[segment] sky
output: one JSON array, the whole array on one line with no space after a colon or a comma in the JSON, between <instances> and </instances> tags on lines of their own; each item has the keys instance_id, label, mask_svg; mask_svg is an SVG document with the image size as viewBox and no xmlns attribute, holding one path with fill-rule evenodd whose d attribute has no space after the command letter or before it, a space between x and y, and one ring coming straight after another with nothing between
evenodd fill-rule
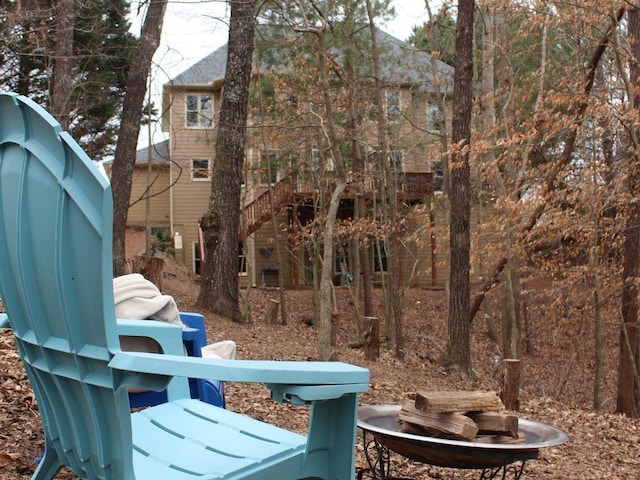
<instances>
[{"instance_id":1,"label":"sky","mask_svg":"<svg viewBox=\"0 0 640 480\"><path fill-rule=\"evenodd\" d=\"M151 98L158 109L161 104L161 88L163 84L227 42L228 36L228 6L226 0L169 0L160 46L154 57L154 65L151 72L152 78ZM422 24L428 18L424 0L391 0L398 16L394 20L385 25L380 26L383 30L402 40L406 40L410 35L414 25ZM166 138L157 125L153 124L151 136L154 143ZM148 128L144 127L141 132L139 143L140 149L148 144ZM140 20L133 17L132 33L139 35ZM434 0L430 0L434 14L436 9Z\"/></svg>"}]
</instances>

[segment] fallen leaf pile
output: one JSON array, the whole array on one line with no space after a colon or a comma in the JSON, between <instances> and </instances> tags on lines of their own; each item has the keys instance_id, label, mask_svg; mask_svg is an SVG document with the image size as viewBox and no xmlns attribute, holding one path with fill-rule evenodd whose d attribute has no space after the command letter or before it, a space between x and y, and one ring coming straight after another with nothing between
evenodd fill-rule
<instances>
[{"instance_id":1,"label":"fallen leaf pile","mask_svg":"<svg viewBox=\"0 0 640 480\"><path fill-rule=\"evenodd\" d=\"M567 319L555 323L533 306L529 314L530 329L535 349L534 354L525 354L519 417L553 425L568 434L570 440L562 445L541 450L539 459L527 461L524 478L543 480L559 479L618 480L640 478L640 422L611 413L615 400L618 332L613 328L606 332L607 369L603 378L603 412L592 411L593 358L592 337ZM446 344L446 295L445 291L413 289L406 292L404 300L406 355L404 360L395 359L393 345L382 342L380 359L376 362L365 362L362 349L352 347L358 340L355 316L350 294L345 288L336 290L339 313L339 332L336 352L340 360L364 366L371 370L370 390L360 396L360 404L401 404L418 390L500 390L500 366L492 363L496 347L485 334L488 312L477 318L472 325L472 357L476 380L445 371L439 362ZM249 292L253 325L240 325L206 313L209 341L232 339L237 342L238 358L307 360L316 358L316 330L308 325L311 314L311 290L286 291L287 325L267 325L263 321L269 299L280 299L277 290L257 288ZM0 480L30 479L43 446L40 418L32 392L21 364L10 332L0 331ZM268 390L260 385L225 384L227 408L303 433L306 429L308 408L278 405L270 400ZM415 463L392 453L391 473L394 477L454 480L479 478L479 471L451 469ZM168 261L162 286L163 292L174 296L182 311L194 311L199 284L180 267ZM368 468L363 453L361 432L358 432L356 468ZM375 310L382 316L382 291L376 290ZM497 304L488 303L487 312L495 311L497 322L502 308ZM70 480L77 478L65 469L57 478ZM372 478L368 472L362 479Z\"/></svg>"}]
</instances>

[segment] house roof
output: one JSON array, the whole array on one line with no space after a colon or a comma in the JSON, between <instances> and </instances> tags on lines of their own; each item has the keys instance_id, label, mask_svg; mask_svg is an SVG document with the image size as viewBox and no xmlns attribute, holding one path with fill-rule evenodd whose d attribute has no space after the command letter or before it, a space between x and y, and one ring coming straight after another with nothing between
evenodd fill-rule
<instances>
[{"instance_id":1,"label":"house roof","mask_svg":"<svg viewBox=\"0 0 640 480\"><path fill-rule=\"evenodd\" d=\"M169 160L169 139L153 144L148 147L137 149L135 163L137 165L147 165L149 158L149 152L151 148L151 160L152 164L168 164Z\"/></svg>"},{"instance_id":2,"label":"house roof","mask_svg":"<svg viewBox=\"0 0 640 480\"><path fill-rule=\"evenodd\" d=\"M434 59L427 53L419 50L412 45L398 39L389 34L378 29L376 37L379 45L381 74L383 82L391 84L410 85L419 85L427 91L434 91L433 83L434 79L432 62L435 64L439 78L442 83L442 90L453 92L453 80L454 68L438 59Z\"/></svg>"},{"instance_id":3,"label":"house roof","mask_svg":"<svg viewBox=\"0 0 640 480\"><path fill-rule=\"evenodd\" d=\"M152 164L161 165L168 164L170 156L169 155L169 139L153 144L149 147L140 148L136 150L135 165L145 165L148 163L149 155L149 149L151 149L151 158ZM102 162L103 166L110 170L113 164L113 157Z\"/></svg>"},{"instance_id":4,"label":"house roof","mask_svg":"<svg viewBox=\"0 0 640 480\"><path fill-rule=\"evenodd\" d=\"M178 75L168 82L168 84L179 85L209 85L217 81L223 80L226 72L226 62L228 49L228 45L225 44L200 60L192 66Z\"/></svg>"},{"instance_id":5,"label":"house roof","mask_svg":"<svg viewBox=\"0 0 640 480\"><path fill-rule=\"evenodd\" d=\"M377 29L377 38L382 78L383 82L393 85L417 85L425 91L433 91L432 57L427 54L381 30ZM171 86L207 86L224 79L226 70L227 43L200 60L165 84L165 88ZM436 59L435 64L442 82L442 89L451 92L454 67ZM282 67L286 62L285 58L270 49L269 54L272 65L262 65L262 69L274 66ZM288 38L279 37L281 45L283 40L287 42L292 40L301 34L289 31ZM368 29L361 29L362 35L368 34ZM256 56L254 52L254 69L256 69ZM263 64L270 61L260 58ZM278 45L277 41L272 45Z\"/></svg>"}]
</instances>

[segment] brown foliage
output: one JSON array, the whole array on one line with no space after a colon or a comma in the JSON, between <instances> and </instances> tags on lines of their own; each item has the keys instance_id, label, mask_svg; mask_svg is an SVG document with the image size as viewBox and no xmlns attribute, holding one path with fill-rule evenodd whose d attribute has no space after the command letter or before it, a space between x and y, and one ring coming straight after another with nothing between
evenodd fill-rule
<instances>
[{"instance_id":1,"label":"brown foliage","mask_svg":"<svg viewBox=\"0 0 640 480\"><path fill-rule=\"evenodd\" d=\"M521 391L521 416L553 425L565 431L570 437L570 443L542 451L541 458L527 463L526 477L544 480L569 478L584 479L634 479L640 469L640 459L637 454L640 441L640 422L620 416L590 411L593 372L591 326L585 318L574 313L552 314L553 299L559 296L548 279L529 280L530 314L536 355L525 355L524 385ZM361 404L400 404L419 390L499 390L499 372L493 361L494 345L486 338L484 321L475 321L472 330L472 359L478 379L474 381L447 373L440 365L446 339L446 295L445 291L414 289L407 291L404 300L407 356L403 361L396 360L392 345L383 340L380 360L376 362L365 361L363 350L350 347L357 339L350 294L344 288L336 291L340 314L338 344L336 348L341 360L366 366L372 373L370 390L361 396ZM311 317L310 290L286 291L290 320L288 326L262 324L270 298L278 298L278 292L270 289L255 289L250 292L252 318L259 319L254 325L241 325L207 313L208 334L210 341L232 338L238 343L238 358L283 359L306 360L316 357L317 333L305 320ZM32 392L21 366L10 333L0 333L0 479L27 479L35 467L34 459L41 454L42 438L40 421ZM282 406L271 401L265 387L226 384L228 408L302 432L306 429L307 411L304 407ZM168 260L163 281L164 292L174 296L183 311L193 310L199 285L185 270ZM449 470L410 462L398 456L392 456L393 475L414 478L470 479L479 477L477 471ZM605 377L605 407L609 410L614 406L617 327L607 329L608 368ZM490 307L484 315L498 317L501 309L496 295L490 297ZM375 290L375 310L382 313L382 291ZM365 467L359 434L357 467ZM57 478L74 479L70 472L63 472Z\"/></svg>"}]
</instances>

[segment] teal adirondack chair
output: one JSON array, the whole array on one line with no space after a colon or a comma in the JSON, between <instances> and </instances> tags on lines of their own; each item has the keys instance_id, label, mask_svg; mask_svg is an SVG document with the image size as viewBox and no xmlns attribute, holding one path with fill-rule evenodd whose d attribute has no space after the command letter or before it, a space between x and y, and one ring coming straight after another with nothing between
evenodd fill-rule
<instances>
[{"instance_id":1,"label":"teal adirondack chair","mask_svg":"<svg viewBox=\"0 0 640 480\"><path fill-rule=\"evenodd\" d=\"M178 355L122 352L118 340L119 329L113 307L111 242L112 203L110 186L81 149L48 113L28 99L11 93L0 95L0 294L41 414L46 450L32 478L49 480L64 464L81 478L122 480L243 479L279 480L294 479L348 480L355 477L355 437L358 393L367 390L370 373L366 369L342 363L230 360L211 360ZM227 382L256 382L266 384L274 401L311 405L307 436L190 398L186 378L215 378ZM184 381L170 391L168 402L131 414L126 387L163 390L174 376ZM143 333L182 349L181 329L166 325L150 325ZM0 324L7 326L7 316L1 316ZM137 330L129 323L127 333Z\"/></svg>"}]
</instances>

